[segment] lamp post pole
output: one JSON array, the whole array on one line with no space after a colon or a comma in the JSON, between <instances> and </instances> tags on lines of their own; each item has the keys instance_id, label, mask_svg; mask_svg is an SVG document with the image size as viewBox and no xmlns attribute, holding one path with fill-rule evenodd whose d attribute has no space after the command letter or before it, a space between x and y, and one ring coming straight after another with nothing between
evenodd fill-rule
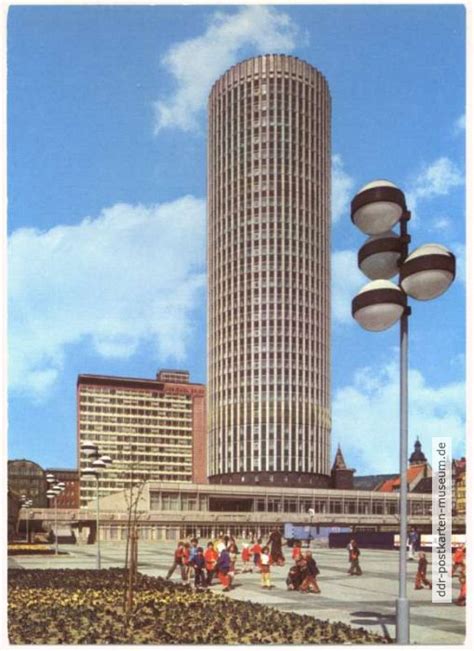
<instances>
[{"instance_id":1,"label":"lamp post pole","mask_svg":"<svg viewBox=\"0 0 474 651\"><path fill-rule=\"evenodd\" d=\"M84 441L81 445L81 451L88 457L95 460L83 470L81 474L84 476L94 476L96 483L96 541L97 545L96 558L96 567L99 571L101 568L100 530L100 519L99 488L100 472L113 463L110 456L106 455L100 455L98 445L91 441Z\"/></svg>"},{"instance_id":2,"label":"lamp post pole","mask_svg":"<svg viewBox=\"0 0 474 651\"><path fill-rule=\"evenodd\" d=\"M58 555L58 540L57 511L57 503L58 495L57 493L54 499L55 509L55 554Z\"/></svg>"},{"instance_id":3,"label":"lamp post pole","mask_svg":"<svg viewBox=\"0 0 474 651\"><path fill-rule=\"evenodd\" d=\"M407 305L400 318L400 358L399 362L400 382L400 413L399 417L400 429L399 454L400 482L399 505L400 522L399 575L399 594L396 604L396 627L398 644L409 644L409 632L410 624L409 601L407 595L407 568L406 561L408 518L408 496L407 473L408 445L408 334L409 322L408 318L412 309ZM407 224L411 214L405 210L400 219L400 269L408 254L408 245L410 241L410 237L408 233Z\"/></svg>"},{"instance_id":4,"label":"lamp post pole","mask_svg":"<svg viewBox=\"0 0 474 651\"><path fill-rule=\"evenodd\" d=\"M22 506L25 510L26 516L25 515L26 535L26 543L29 543L29 522L30 510L29 510L32 505L33 504L32 499L26 497L26 495L21 495L22 501Z\"/></svg>"},{"instance_id":5,"label":"lamp post pole","mask_svg":"<svg viewBox=\"0 0 474 651\"><path fill-rule=\"evenodd\" d=\"M385 180L376 180L366 185L356 194L351 203L351 218L355 225L369 237L358 252L358 264L362 272L373 281L363 287L352 301L352 315L364 329L375 332L385 330L400 320L400 392L399 431L400 475L399 511L400 515L399 592L396 602L396 639L399 644L409 644L409 602L407 596L407 576L406 559L408 516L407 460L408 456L408 318L412 310L407 304L407 296L424 301L438 297L446 291L455 278L455 256L443 246L435 244L423 245L409 255L408 250L410 239L407 229L407 223L410 218L403 192L392 183ZM399 273L399 286L388 280ZM390 229L398 223L400 228L399 237Z\"/></svg>"},{"instance_id":6,"label":"lamp post pole","mask_svg":"<svg viewBox=\"0 0 474 651\"><path fill-rule=\"evenodd\" d=\"M397 643L404 644L409 644L409 602L407 596L407 569L406 560L408 515L407 511L408 497L407 474L408 442L408 324L409 308L406 308L400 320L400 493L399 497L400 529L399 570L399 596L396 603L396 619Z\"/></svg>"},{"instance_id":7,"label":"lamp post pole","mask_svg":"<svg viewBox=\"0 0 474 651\"><path fill-rule=\"evenodd\" d=\"M59 546L58 523L58 498L61 493L65 490L65 484L62 482L57 482L53 487L53 491L55 492L55 496L54 500L55 504L55 554L58 555L59 551Z\"/></svg>"},{"instance_id":8,"label":"lamp post pole","mask_svg":"<svg viewBox=\"0 0 474 651\"><path fill-rule=\"evenodd\" d=\"M27 528L27 541L29 544L30 540L30 527L29 523L31 514L31 509L33 505L33 500L31 499L29 499L28 509Z\"/></svg>"},{"instance_id":9,"label":"lamp post pole","mask_svg":"<svg viewBox=\"0 0 474 651\"><path fill-rule=\"evenodd\" d=\"M96 556L97 569L100 570L101 568L101 561L100 538L100 517L99 494L99 471L96 474L96 527L97 549L97 558Z\"/></svg>"},{"instance_id":10,"label":"lamp post pole","mask_svg":"<svg viewBox=\"0 0 474 651\"><path fill-rule=\"evenodd\" d=\"M311 508L308 511L308 513L310 517L310 524L309 537L308 548L311 549L312 537L312 528L313 518L315 514L315 509Z\"/></svg>"},{"instance_id":11,"label":"lamp post pole","mask_svg":"<svg viewBox=\"0 0 474 651\"><path fill-rule=\"evenodd\" d=\"M48 499L54 499L54 507L55 511L54 516L54 524L55 549L55 553L57 556L59 552L58 539L58 533L57 500L59 495L65 490L65 486L64 482L57 482L55 477L50 473L46 475L46 479L50 487L47 491L46 495Z\"/></svg>"}]
</instances>

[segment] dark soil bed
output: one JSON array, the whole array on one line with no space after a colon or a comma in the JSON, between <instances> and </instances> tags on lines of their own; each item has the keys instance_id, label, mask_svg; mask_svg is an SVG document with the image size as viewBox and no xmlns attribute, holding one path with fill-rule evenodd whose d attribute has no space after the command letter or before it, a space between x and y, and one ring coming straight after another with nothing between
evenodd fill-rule
<instances>
[{"instance_id":1,"label":"dark soil bed","mask_svg":"<svg viewBox=\"0 0 474 651\"><path fill-rule=\"evenodd\" d=\"M354 628L342 623L334 623L292 613L285 613L263 605L230 599L210 591L196 592L189 586L178 585L164 579L138 575L134 601L134 611L129 623L125 625L123 605L126 576L123 569L95 570L32 570L14 569L9 571L8 588L8 621L9 639L12 644L115 644L119 643L140 644L232 644L379 643L388 641L362 628Z\"/></svg>"}]
</instances>

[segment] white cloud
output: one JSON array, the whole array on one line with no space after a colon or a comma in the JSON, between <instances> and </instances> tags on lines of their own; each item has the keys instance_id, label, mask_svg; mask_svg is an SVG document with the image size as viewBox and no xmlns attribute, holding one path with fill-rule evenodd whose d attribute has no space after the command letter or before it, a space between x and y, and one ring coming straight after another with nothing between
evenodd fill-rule
<instances>
[{"instance_id":1,"label":"white cloud","mask_svg":"<svg viewBox=\"0 0 474 651\"><path fill-rule=\"evenodd\" d=\"M333 419L332 440L340 441L347 465L357 468L359 475L369 473L398 472L399 461L399 366L393 361L384 367L369 367L356 371L352 383L337 390L334 397L332 415ZM465 429L465 386L463 382L452 383L439 387L430 387L419 370L411 369L409 373L409 446L411 451L414 440L419 437L428 458L431 454L431 436L452 436L453 453L458 456L464 453Z\"/></svg>"},{"instance_id":2,"label":"white cloud","mask_svg":"<svg viewBox=\"0 0 474 651\"><path fill-rule=\"evenodd\" d=\"M451 230L453 225L452 221L449 217L441 216L434 219L432 225L431 230L439 232L445 232Z\"/></svg>"},{"instance_id":3,"label":"white cloud","mask_svg":"<svg viewBox=\"0 0 474 651\"><path fill-rule=\"evenodd\" d=\"M155 133L165 128L174 127L187 131L194 130L197 126L197 117L205 107L212 84L226 69L236 62L240 51L244 48L252 48L258 53L275 52L291 52L296 46L298 31L297 27L287 14L270 6L253 5L239 8L236 12L230 13L219 11L215 12L205 33L198 37L174 45L163 57L162 64L174 77L177 89L168 97L155 102Z\"/></svg>"},{"instance_id":4,"label":"white cloud","mask_svg":"<svg viewBox=\"0 0 474 651\"><path fill-rule=\"evenodd\" d=\"M331 298L332 306L332 318L334 323L345 324L352 323L351 307L352 299L357 293L369 280L360 272L357 262L357 252L349 250L341 250L332 252L331 261L331 278L332 294Z\"/></svg>"},{"instance_id":5,"label":"white cloud","mask_svg":"<svg viewBox=\"0 0 474 651\"><path fill-rule=\"evenodd\" d=\"M458 167L448 157L440 157L430 165L426 166L416 178L414 184L414 192L418 198L431 198L435 196L447 195L452 188L462 185L464 182L464 178Z\"/></svg>"},{"instance_id":6,"label":"white cloud","mask_svg":"<svg viewBox=\"0 0 474 651\"><path fill-rule=\"evenodd\" d=\"M466 118L465 114L464 114L457 118L457 119L454 124L454 131L455 135L457 135L463 132L465 132L466 128Z\"/></svg>"},{"instance_id":7,"label":"white cloud","mask_svg":"<svg viewBox=\"0 0 474 651\"><path fill-rule=\"evenodd\" d=\"M76 225L58 226L44 232L32 228L16 230L9 239L9 382L12 389L39 397L46 394L58 378L68 346L89 340L102 357L129 357L143 340L154 341L157 357L183 359L192 331L192 311L202 302L205 283L205 202L189 196L170 203L150 206L118 204L103 210L97 218L87 218Z\"/></svg>"},{"instance_id":8,"label":"white cloud","mask_svg":"<svg viewBox=\"0 0 474 651\"><path fill-rule=\"evenodd\" d=\"M332 222L337 223L342 216L350 214L350 203L352 196L355 182L353 178L344 170L344 166L342 158L339 154L332 155L332 195L331 199L332 217Z\"/></svg>"},{"instance_id":9,"label":"white cloud","mask_svg":"<svg viewBox=\"0 0 474 651\"><path fill-rule=\"evenodd\" d=\"M406 195L407 204L412 213L412 217L416 218L417 203L421 200L429 200L438 196L445 196L449 194L453 188L458 187L464 184L464 177L461 171L455 163L446 157L440 157L428 165L425 165L419 173L413 179L409 185L409 189Z\"/></svg>"}]
</instances>

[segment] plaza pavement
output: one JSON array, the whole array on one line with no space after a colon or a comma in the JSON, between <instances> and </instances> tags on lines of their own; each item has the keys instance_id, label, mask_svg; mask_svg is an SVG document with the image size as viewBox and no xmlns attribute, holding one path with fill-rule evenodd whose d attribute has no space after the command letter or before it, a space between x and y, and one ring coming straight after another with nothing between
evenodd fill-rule
<instances>
[{"instance_id":1,"label":"plaza pavement","mask_svg":"<svg viewBox=\"0 0 474 651\"><path fill-rule=\"evenodd\" d=\"M373 632L395 636L395 602L398 592L398 552L385 550L361 550L360 564L364 574L360 577L348 575L347 551L343 549L316 548L312 549L321 571L318 581L321 588L321 595L305 594L287 591L285 582L292 550L284 548L287 561L284 567L272 567L272 582L275 587L270 591L260 588L260 575L256 573L237 574L234 580L235 588L227 594L230 598L261 603L281 610L310 615L324 620L341 621L356 627L361 626ZM465 636L465 609L454 604L431 604L431 592L427 589L415 591L413 586L417 562L408 562L408 597L410 601L411 623L411 643L424 644L462 644ZM95 568L96 546L61 545L60 549L68 553L57 556L27 556L9 557L9 566L30 569L79 568ZM175 545L171 542L139 543L139 572L153 576L164 576L172 562ZM102 567L124 567L125 542L109 542L101 544L102 558ZM458 595L458 581L453 579L453 598ZM222 586L216 584L211 590L220 591ZM173 579L179 582L179 571L175 572Z\"/></svg>"}]
</instances>

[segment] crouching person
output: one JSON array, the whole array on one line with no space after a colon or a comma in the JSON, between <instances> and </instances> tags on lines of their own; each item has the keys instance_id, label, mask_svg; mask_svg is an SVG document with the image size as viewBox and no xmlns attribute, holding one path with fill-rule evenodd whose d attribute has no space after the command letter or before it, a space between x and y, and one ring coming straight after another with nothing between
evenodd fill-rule
<instances>
[{"instance_id":1,"label":"crouching person","mask_svg":"<svg viewBox=\"0 0 474 651\"><path fill-rule=\"evenodd\" d=\"M302 564L300 560L301 557L298 557L294 565L290 569L286 580L287 588L289 591L299 590L303 579L302 572Z\"/></svg>"},{"instance_id":2,"label":"crouching person","mask_svg":"<svg viewBox=\"0 0 474 651\"><path fill-rule=\"evenodd\" d=\"M319 574L319 568L318 568L315 560L312 556L311 551L307 551L305 555L306 566L305 569L305 575L300 588L301 591L306 592L320 593L321 591L318 585L316 576Z\"/></svg>"}]
</instances>

